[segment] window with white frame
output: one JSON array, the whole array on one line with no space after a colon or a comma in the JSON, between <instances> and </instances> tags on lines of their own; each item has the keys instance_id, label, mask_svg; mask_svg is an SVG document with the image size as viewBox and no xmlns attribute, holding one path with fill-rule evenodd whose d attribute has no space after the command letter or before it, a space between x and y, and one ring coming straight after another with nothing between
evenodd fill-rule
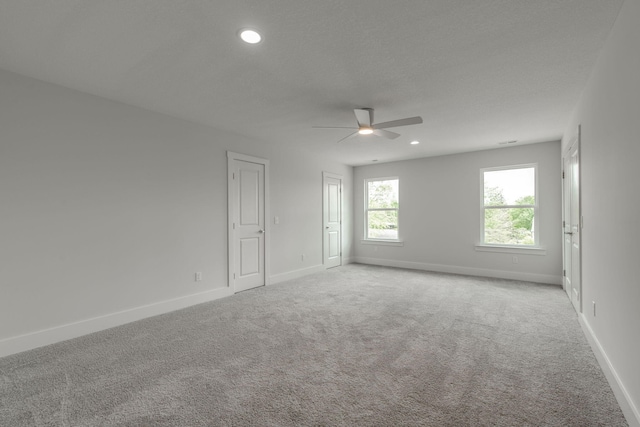
<instances>
[{"instance_id":1,"label":"window with white frame","mask_svg":"<svg viewBox=\"0 0 640 427\"><path fill-rule=\"evenodd\" d=\"M482 199L481 220L482 226L481 243L488 245L521 246L538 246L537 215L537 181L536 176L537 164L481 169Z\"/></svg>"},{"instance_id":2,"label":"window with white frame","mask_svg":"<svg viewBox=\"0 0 640 427\"><path fill-rule=\"evenodd\" d=\"M398 240L399 236L398 232L399 194L399 179L395 177L390 178L383 178L367 179L365 182L365 239L388 240Z\"/></svg>"}]
</instances>

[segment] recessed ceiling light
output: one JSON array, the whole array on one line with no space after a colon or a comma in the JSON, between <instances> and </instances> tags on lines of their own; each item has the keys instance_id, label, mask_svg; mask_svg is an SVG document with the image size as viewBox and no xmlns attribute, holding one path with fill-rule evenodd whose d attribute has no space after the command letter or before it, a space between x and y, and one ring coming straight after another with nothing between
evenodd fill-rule
<instances>
[{"instance_id":1,"label":"recessed ceiling light","mask_svg":"<svg viewBox=\"0 0 640 427\"><path fill-rule=\"evenodd\" d=\"M256 31L252 29L243 29L239 31L239 37L245 42L251 44L255 44L259 43L262 39L262 36Z\"/></svg>"},{"instance_id":2,"label":"recessed ceiling light","mask_svg":"<svg viewBox=\"0 0 640 427\"><path fill-rule=\"evenodd\" d=\"M416 140L413 141L409 143L412 145L418 145L420 142Z\"/></svg>"},{"instance_id":3,"label":"recessed ceiling light","mask_svg":"<svg viewBox=\"0 0 640 427\"><path fill-rule=\"evenodd\" d=\"M373 133L373 129L368 127L361 127L358 131L359 134L364 135L369 135Z\"/></svg>"}]
</instances>

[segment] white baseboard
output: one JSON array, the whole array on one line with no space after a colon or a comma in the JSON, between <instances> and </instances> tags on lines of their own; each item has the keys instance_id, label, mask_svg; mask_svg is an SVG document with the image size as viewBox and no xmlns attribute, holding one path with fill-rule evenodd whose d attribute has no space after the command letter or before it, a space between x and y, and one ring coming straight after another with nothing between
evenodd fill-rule
<instances>
[{"instance_id":1,"label":"white baseboard","mask_svg":"<svg viewBox=\"0 0 640 427\"><path fill-rule=\"evenodd\" d=\"M640 412L630 396L602 346L588 323L581 313L578 318L584 333L609 384L630 427L640 427Z\"/></svg>"},{"instance_id":2,"label":"white baseboard","mask_svg":"<svg viewBox=\"0 0 640 427\"><path fill-rule=\"evenodd\" d=\"M89 334L153 316L177 310L198 304L211 301L232 295L231 290L227 287L210 290L200 293L142 306L93 318L13 337L0 340L0 357L6 356Z\"/></svg>"},{"instance_id":3,"label":"white baseboard","mask_svg":"<svg viewBox=\"0 0 640 427\"><path fill-rule=\"evenodd\" d=\"M290 280L296 279L304 276L321 272L327 270L323 265L318 265L314 266L308 267L301 269L270 276L269 284L275 284ZM353 258L344 257L342 260L342 265L346 265L355 262Z\"/></svg>"},{"instance_id":4,"label":"white baseboard","mask_svg":"<svg viewBox=\"0 0 640 427\"><path fill-rule=\"evenodd\" d=\"M352 261L358 263L421 270L486 277L525 281L558 285L562 285L562 276L557 276L532 273L496 270L447 265L433 264L385 259L365 257L355 257Z\"/></svg>"},{"instance_id":5,"label":"white baseboard","mask_svg":"<svg viewBox=\"0 0 640 427\"><path fill-rule=\"evenodd\" d=\"M318 265L314 266L308 267L301 269L274 275L273 274L270 278L269 284L275 284L294 279L306 276L312 274L324 271L325 269L324 265Z\"/></svg>"},{"instance_id":6,"label":"white baseboard","mask_svg":"<svg viewBox=\"0 0 640 427\"><path fill-rule=\"evenodd\" d=\"M159 302L126 310L38 331L18 336L0 340L0 357L2 357L70 339L118 326L153 316L177 310L201 303L207 302L233 295L232 290L228 287L223 287L166 301ZM325 267L322 264L271 276L268 284L274 284L324 271Z\"/></svg>"}]
</instances>

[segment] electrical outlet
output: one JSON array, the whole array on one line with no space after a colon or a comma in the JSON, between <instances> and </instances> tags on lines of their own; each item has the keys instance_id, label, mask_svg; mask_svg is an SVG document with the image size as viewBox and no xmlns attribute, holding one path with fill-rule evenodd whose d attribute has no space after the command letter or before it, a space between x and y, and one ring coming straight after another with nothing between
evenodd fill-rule
<instances>
[{"instance_id":1,"label":"electrical outlet","mask_svg":"<svg viewBox=\"0 0 640 427\"><path fill-rule=\"evenodd\" d=\"M518 258L517 256L513 256L512 258L512 262L515 264L518 264Z\"/></svg>"},{"instance_id":2,"label":"electrical outlet","mask_svg":"<svg viewBox=\"0 0 640 427\"><path fill-rule=\"evenodd\" d=\"M276 216L274 218L274 224L278 225L279 223L279 218L280 217Z\"/></svg>"},{"instance_id":3,"label":"electrical outlet","mask_svg":"<svg viewBox=\"0 0 640 427\"><path fill-rule=\"evenodd\" d=\"M195 281L202 281L202 272L196 272L195 275Z\"/></svg>"}]
</instances>

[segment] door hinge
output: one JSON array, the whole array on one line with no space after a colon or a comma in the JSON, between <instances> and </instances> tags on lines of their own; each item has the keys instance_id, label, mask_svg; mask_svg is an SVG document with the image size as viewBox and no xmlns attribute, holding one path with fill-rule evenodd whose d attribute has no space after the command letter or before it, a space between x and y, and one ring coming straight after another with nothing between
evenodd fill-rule
<instances>
[{"instance_id":1,"label":"door hinge","mask_svg":"<svg viewBox=\"0 0 640 427\"><path fill-rule=\"evenodd\" d=\"M234 222L233 224L233 229L237 228L236 227L236 225Z\"/></svg>"},{"instance_id":2,"label":"door hinge","mask_svg":"<svg viewBox=\"0 0 640 427\"><path fill-rule=\"evenodd\" d=\"M565 179L565 173L566 172L562 171L562 179Z\"/></svg>"},{"instance_id":3,"label":"door hinge","mask_svg":"<svg viewBox=\"0 0 640 427\"><path fill-rule=\"evenodd\" d=\"M233 276L234 280L236 279L236 275L234 272Z\"/></svg>"},{"instance_id":4,"label":"door hinge","mask_svg":"<svg viewBox=\"0 0 640 427\"><path fill-rule=\"evenodd\" d=\"M562 227L565 228L566 226L566 221L563 220L562 223Z\"/></svg>"},{"instance_id":5,"label":"door hinge","mask_svg":"<svg viewBox=\"0 0 640 427\"><path fill-rule=\"evenodd\" d=\"M567 269L563 270L563 277L566 277L566 270Z\"/></svg>"},{"instance_id":6,"label":"door hinge","mask_svg":"<svg viewBox=\"0 0 640 427\"><path fill-rule=\"evenodd\" d=\"M232 175L232 179L235 180L235 172L233 172Z\"/></svg>"}]
</instances>

